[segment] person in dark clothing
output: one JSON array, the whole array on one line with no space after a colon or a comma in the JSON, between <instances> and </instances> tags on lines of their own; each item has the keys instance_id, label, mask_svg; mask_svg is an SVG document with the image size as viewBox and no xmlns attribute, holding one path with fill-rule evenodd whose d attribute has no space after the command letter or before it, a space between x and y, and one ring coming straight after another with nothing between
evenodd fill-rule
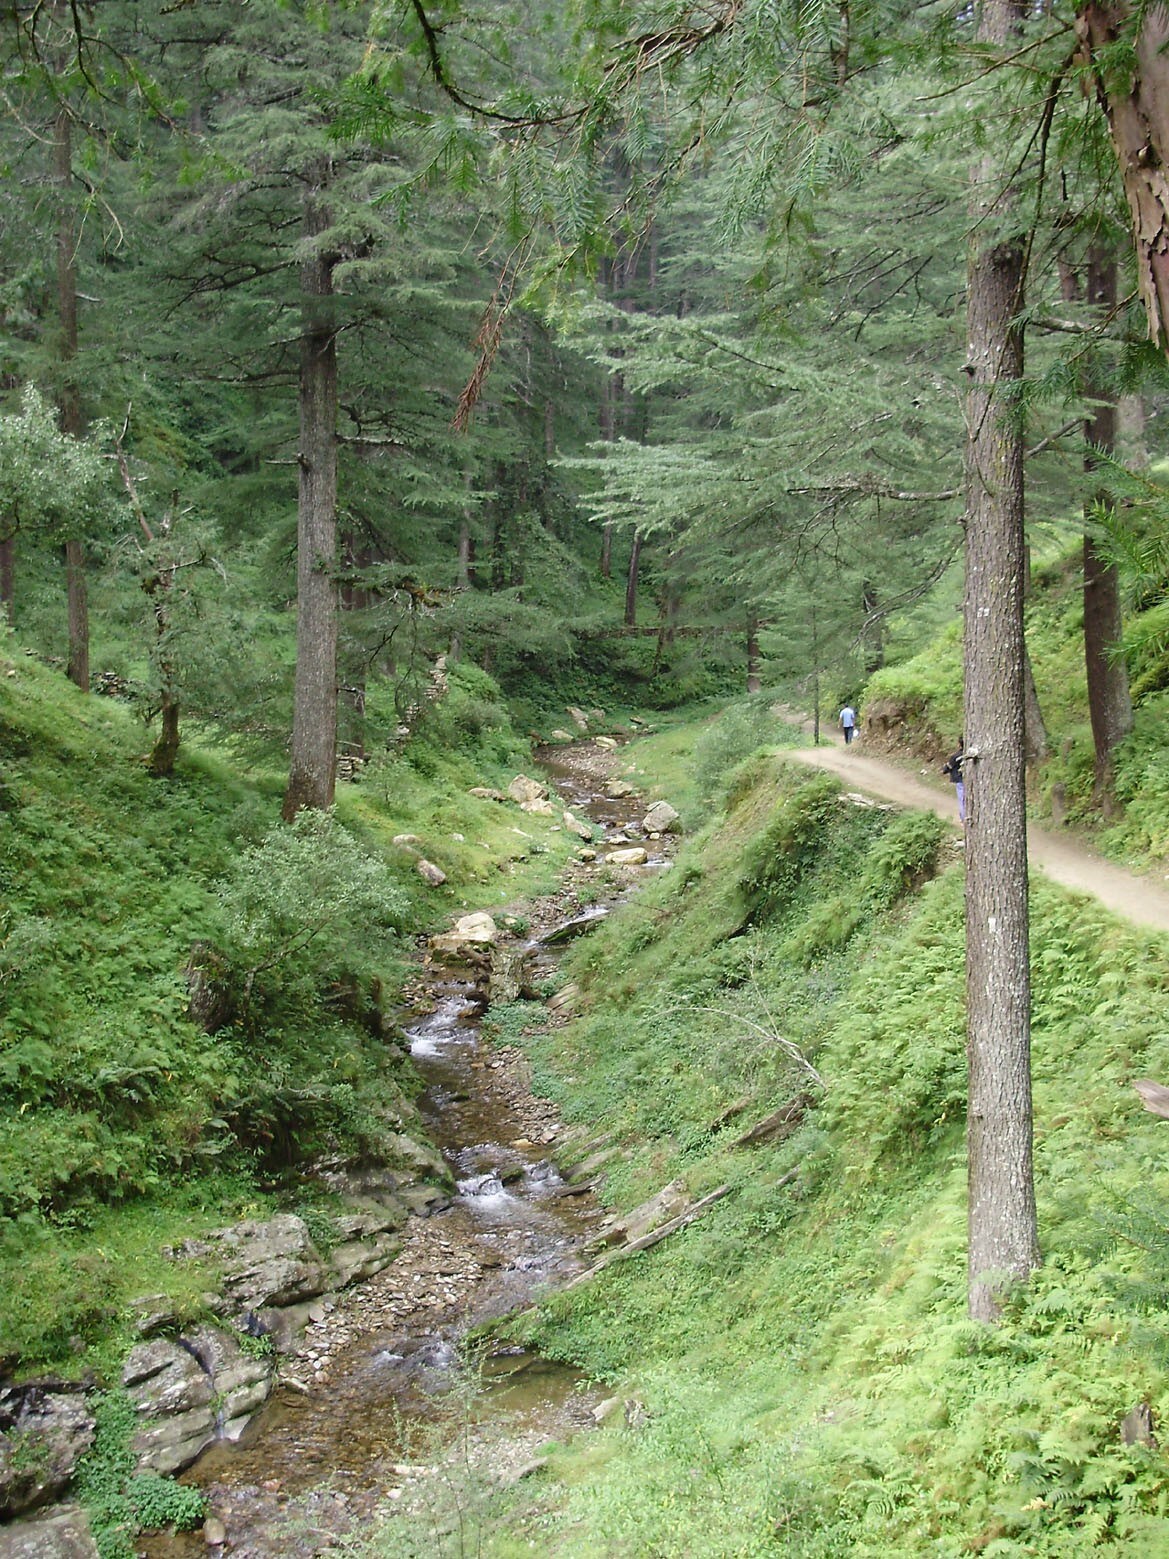
<instances>
[{"instance_id":1,"label":"person in dark clothing","mask_svg":"<svg viewBox=\"0 0 1169 1559\"><path fill-rule=\"evenodd\" d=\"M964 739L960 737L958 749L943 766L941 771L949 777L954 784L960 823L965 824L965 792L963 767L964 759Z\"/></svg>"}]
</instances>

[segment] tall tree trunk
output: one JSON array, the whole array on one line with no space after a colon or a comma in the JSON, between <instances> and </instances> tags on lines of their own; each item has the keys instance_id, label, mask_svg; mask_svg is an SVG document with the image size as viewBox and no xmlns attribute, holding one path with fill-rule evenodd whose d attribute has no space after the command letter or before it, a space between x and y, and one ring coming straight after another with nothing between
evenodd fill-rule
<instances>
[{"instance_id":1,"label":"tall tree trunk","mask_svg":"<svg viewBox=\"0 0 1169 1559\"><path fill-rule=\"evenodd\" d=\"M1094 748L1096 802L1106 807L1112 795L1114 749L1133 729L1133 711L1126 668L1119 652L1123 630L1119 572L1101 554L1091 528L1091 512L1096 503L1108 503L1107 493L1099 492L1086 498L1083 550L1083 631L1089 710ZM1114 397L1102 386L1088 384L1091 408L1085 420L1085 438L1090 447L1084 466L1090 475L1097 465L1093 450L1113 453L1117 443L1117 405ZM1090 253L1088 263L1088 302L1103 314L1116 308L1116 257L1097 248Z\"/></svg>"},{"instance_id":2,"label":"tall tree trunk","mask_svg":"<svg viewBox=\"0 0 1169 1559\"><path fill-rule=\"evenodd\" d=\"M640 532L635 530L632 545L627 578L624 618L625 627L636 626L638 588L642 537Z\"/></svg>"},{"instance_id":3,"label":"tall tree trunk","mask_svg":"<svg viewBox=\"0 0 1169 1559\"><path fill-rule=\"evenodd\" d=\"M339 655L338 750L345 758L346 777L352 777L353 761L365 759L365 723L367 663L360 637L360 628L342 635L339 623ZM339 586L341 622L369 609L370 592L365 583L359 581L361 574L373 562L370 548L362 544L352 531L347 531L340 544L344 567Z\"/></svg>"},{"instance_id":4,"label":"tall tree trunk","mask_svg":"<svg viewBox=\"0 0 1169 1559\"><path fill-rule=\"evenodd\" d=\"M1132 0L1101 0L1079 6L1076 26L1085 59L1094 73L1097 99L1107 119L1130 212L1140 293L1145 307L1149 338L1169 353L1169 12L1164 5L1139 6Z\"/></svg>"},{"instance_id":5,"label":"tall tree trunk","mask_svg":"<svg viewBox=\"0 0 1169 1559\"><path fill-rule=\"evenodd\" d=\"M759 621L753 613L748 616L747 628L746 649L747 670L746 687L748 694L758 693L761 689L760 664L761 660L759 638Z\"/></svg>"},{"instance_id":6,"label":"tall tree trunk","mask_svg":"<svg viewBox=\"0 0 1169 1559\"><path fill-rule=\"evenodd\" d=\"M865 579L862 583L862 607L865 615L863 641L863 662L866 675L871 675L884 666L884 646L883 623L877 589L873 581Z\"/></svg>"},{"instance_id":7,"label":"tall tree trunk","mask_svg":"<svg viewBox=\"0 0 1169 1559\"><path fill-rule=\"evenodd\" d=\"M57 191L57 242L56 271L60 340L61 379L58 399L60 430L73 438L81 437L83 426L76 368L79 338L76 263L77 232L73 214L73 188L71 120L64 106L57 113L53 128L54 180ZM83 691L90 690L88 602L83 545L77 537L66 539L63 549L66 581L68 634L67 676Z\"/></svg>"},{"instance_id":8,"label":"tall tree trunk","mask_svg":"<svg viewBox=\"0 0 1169 1559\"><path fill-rule=\"evenodd\" d=\"M1025 792L1025 714L1023 441L1016 394L1023 369L1023 339L1016 319L1024 299L1024 245L1017 239L983 236L1010 217L1010 190L1001 164L986 156L974 171L968 275L968 440L966 456L965 729L967 798L966 903L968 1098L968 1302L972 1318L996 1319L1005 1282L1026 1277L1039 1262L1033 1177L1030 1066L1030 997ZM984 0L978 23L979 42L1004 48L1015 30L1019 13L1010 0Z\"/></svg>"},{"instance_id":9,"label":"tall tree trunk","mask_svg":"<svg viewBox=\"0 0 1169 1559\"><path fill-rule=\"evenodd\" d=\"M283 808L284 819L291 820L302 807L326 809L334 800L337 699L338 595L336 577L337 419L337 366L333 304L333 260L320 247L319 240L330 224L327 168L320 167L305 197L302 232L311 252L300 268L302 320L299 375L299 445L297 649L290 775Z\"/></svg>"},{"instance_id":10,"label":"tall tree trunk","mask_svg":"<svg viewBox=\"0 0 1169 1559\"><path fill-rule=\"evenodd\" d=\"M1024 721L1025 761L1027 765L1037 764L1047 757L1049 749L1048 736L1036 685L1029 653L1024 642ZM1024 592L1026 595L1026 572Z\"/></svg>"}]
</instances>

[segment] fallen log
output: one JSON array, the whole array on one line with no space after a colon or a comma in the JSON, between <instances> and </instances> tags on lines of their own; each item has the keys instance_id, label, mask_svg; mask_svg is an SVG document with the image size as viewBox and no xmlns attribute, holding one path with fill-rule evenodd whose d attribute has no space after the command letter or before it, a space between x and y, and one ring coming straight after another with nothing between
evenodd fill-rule
<instances>
[{"instance_id":1,"label":"fallen log","mask_svg":"<svg viewBox=\"0 0 1169 1559\"><path fill-rule=\"evenodd\" d=\"M1146 1110L1160 1117L1169 1119L1169 1088L1152 1080L1138 1080L1131 1085L1142 1099Z\"/></svg>"},{"instance_id":2,"label":"fallen log","mask_svg":"<svg viewBox=\"0 0 1169 1559\"><path fill-rule=\"evenodd\" d=\"M699 1217L710 1207L730 1193L732 1186L724 1184L691 1206L683 1213L625 1245L615 1248L591 1267L574 1277L557 1292L566 1292L590 1280L607 1266L626 1257L653 1247L673 1233L688 1225Z\"/></svg>"},{"instance_id":3,"label":"fallen log","mask_svg":"<svg viewBox=\"0 0 1169 1559\"><path fill-rule=\"evenodd\" d=\"M780 1108L735 1139L735 1147L751 1146L764 1142L781 1141L793 1132L802 1121L813 1101L812 1096L806 1093L801 1093Z\"/></svg>"}]
</instances>

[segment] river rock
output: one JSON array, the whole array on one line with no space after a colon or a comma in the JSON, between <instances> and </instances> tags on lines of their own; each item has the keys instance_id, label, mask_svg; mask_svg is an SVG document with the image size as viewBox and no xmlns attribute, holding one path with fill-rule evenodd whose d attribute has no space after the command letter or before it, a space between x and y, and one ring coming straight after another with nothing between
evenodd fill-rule
<instances>
[{"instance_id":1,"label":"river rock","mask_svg":"<svg viewBox=\"0 0 1169 1559\"><path fill-rule=\"evenodd\" d=\"M123 1368L122 1382L142 1422L132 1444L140 1468L162 1474L173 1473L189 1465L216 1437L216 1410L211 1377L193 1353L171 1338L157 1338L132 1348Z\"/></svg>"},{"instance_id":2,"label":"river rock","mask_svg":"<svg viewBox=\"0 0 1169 1559\"><path fill-rule=\"evenodd\" d=\"M594 745L603 751L612 751L618 749L619 743L615 738L606 736L593 737Z\"/></svg>"},{"instance_id":3,"label":"river rock","mask_svg":"<svg viewBox=\"0 0 1169 1559\"><path fill-rule=\"evenodd\" d=\"M580 820L571 811L565 811L562 815L563 826L570 832L585 841L592 841L593 831L592 825Z\"/></svg>"},{"instance_id":4,"label":"river rock","mask_svg":"<svg viewBox=\"0 0 1169 1559\"><path fill-rule=\"evenodd\" d=\"M498 939L499 931L494 919L487 912L478 912L459 918L451 930L431 938L429 944L430 952L437 957L458 960L470 954L482 953L489 949Z\"/></svg>"},{"instance_id":5,"label":"river rock","mask_svg":"<svg viewBox=\"0 0 1169 1559\"><path fill-rule=\"evenodd\" d=\"M403 1241L397 1234L385 1233L368 1240L347 1241L330 1251L330 1261L334 1274L334 1286L341 1289L352 1283L364 1281L382 1271L394 1261L402 1249Z\"/></svg>"},{"instance_id":6,"label":"river rock","mask_svg":"<svg viewBox=\"0 0 1169 1559\"><path fill-rule=\"evenodd\" d=\"M273 1358L245 1352L239 1341L229 1333L205 1323L177 1339L159 1338L139 1345L129 1354L123 1369L123 1384L141 1420L133 1444L140 1470L166 1474L182 1470L217 1439L236 1440L270 1393L274 1372Z\"/></svg>"},{"instance_id":7,"label":"river rock","mask_svg":"<svg viewBox=\"0 0 1169 1559\"><path fill-rule=\"evenodd\" d=\"M527 814L551 817L555 815L555 809L551 801L545 798L538 798L533 800L520 803L520 809Z\"/></svg>"},{"instance_id":8,"label":"river rock","mask_svg":"<svg viewBox=\"0 0 1169 1559\"><path fill-rule=\"evenodd\" d=\"M636 794L636 788L629 782L618 779L611 779L605 786L604 794L610 799L626 799Z\"/></svg>"},{"instance_id":9,"label":"river rock","mask_svg":"<svg viewBox=\"0 0 1169 1559\"><path fill-rule=\"evenodd\" d=\"M572 733L560 728L552 731L549 739L554 742L561 743L570 743L576 739Z\"/></svg>"},{"instance_id":10,"label":"river rock","mask_svg":"<svg viewBox=\"0 0 1169 1559\"><path fill-rule=\"evenodd\" d=\"M566 706L566 711L579 731L587 731L589 722L586 713L580 708L573 706Z\"/></svg>"},{"instance_id":11,"label":"river rock","mask_svg":"<svg viewBox=\"0 0 1169 1559\"><path fill-rule=\"evenodd\" d=\"M216 1437L236 1441L253 1414L263 1405L271 1392L274 1374L273 1357L247 1353L236 1338L216 1327L204 1324L182 1339L183 1345L192 1351L209 1376L217 1406Z\"/></svg>"},{"instance_id":12,"label":"river rock","mask_svg":"<svg viewBox=\"0 0 1169 1559\"><path fill-rule=\"evenodd\" d=\"M526 985L528 953L523 947L496 946L492 950L491 968L489 980L488 995L490 1004L502 1004L518 1001Z\"/></svg>"},{"instance_id":13,"label":"river rock","mask_svg":"<svg viewBox=\"0 0 1169 1559\"><path fill-rule=\"evenodd\" d=\"M0 1559L98 1559L98 1550L91 1533L86 1513L79 1506L61 1505L41 1515L0 1528Z\"/></svg>"},{"instance_id":14,"label":"river rock","mask_svg":"<svg viewBox=\"0 0 1169 1559\"><path fill-rule=\"evenodd\" d=\"M0 1518L13 1516L46 1503L67 1487L78 1461L93 1441L94 1421L82 1395L75 1391L56 1391L36 1384L0 1388Z\"/></svg>"},{"instance_id":15,"label":"river rock","mask_svg":"<svg viewBox=\"0 0 1169 1559\"><path fill-rule=\"evenodd\" d=\"M631 847L609 851L604 857L605 864L621 866L637 866L646 864L648 857L647 851L642 847Z\"/></svg>"},{"instance_id":16,"label":"river rock","mask_svg":"<svg viewBox=\"0 0 1169 1559\"><path fill-rule=\"evenodd\" d=\"M677 832L680 826L680 817L674 806L663 800L659 800L650 807L641 824L644 832L661 834Z\"/></svg>"},{"instance_id":17,"label":"river rock","mask_svg":"<svg viewBox=\"0 0 1169 1559\"><path fill-rule=\"evenodd\" d=\"M294 1214L279 1214L266 1221L246 1221L214 1232L204 1239L184 1242L174 1253L182 1258L213 1256L221 1268L224 1312L239 1315L266 1305L286 1305L319 1295L328 1285L328 1273L303 1221Z\"/></svg>"},{"instance_id":18,"label":"river rock","mask_svg":"<svg viewBox=\"0 0 1169 1559\"><path fill-rule=\"evenodd\" d=\"M512 800L520 804L545 798L548 794L548 787L522 774L516 776L509 785L507 793Z\"/></svg>"}]
</instances>

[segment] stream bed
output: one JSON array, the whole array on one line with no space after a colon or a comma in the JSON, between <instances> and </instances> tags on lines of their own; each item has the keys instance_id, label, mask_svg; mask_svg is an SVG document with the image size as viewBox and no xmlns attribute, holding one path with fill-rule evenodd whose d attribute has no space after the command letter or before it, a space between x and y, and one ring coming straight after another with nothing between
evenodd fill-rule
<instances>
[{"instance_id":1,"label":"stream bed","mask_svg":"<svg viewBox=\"0 0 1169 1559\"><path fill-rule=\"evenodd\" d=\"M425 1089L418 1106L428 1133L452 1170L457 1192L432 1217L410 1219L401 1256L380 1274L325 1304L297 1353L281 1365L280 1384L239 1442L214 1445L180 1480L205 1489L214 1515L202 1533L143 1535L137 1547L144 1559L191 1559L210 1550L248 1559L310 1559L368 1531L375 1512L386 1518L395 1500L403 1511L433 1501L429 1488L443 1476L444 1446L456 1438L475 1475L497 1483L512 1481L535 1466L540 1445L595 1426L600 1395L569 1369L499 1343L466 1350L460 1343L471 1329L524 1306L587 1265L585 1247L602 1214L592 1190L565 1183L551 1157L564 1132L551 1106L531 1095L524 1058L510 1047L494 1048L482 1037L482 997L467 971L428 967L424 1003L405 1031ZM602 791L613 757L583 744L541 753L542 766L566 803L604 829L607 843L626 843L645 807L637 797L608 798ZM537 987L553 974L560 950L536 936L528 946L529 982ZM664 862L667 843L647 842L653 866ZM607 905L593 901L577 921L606 914ZM560 922L573 919L572 900L556 908Z\"/></svg>"}]
</instances>

